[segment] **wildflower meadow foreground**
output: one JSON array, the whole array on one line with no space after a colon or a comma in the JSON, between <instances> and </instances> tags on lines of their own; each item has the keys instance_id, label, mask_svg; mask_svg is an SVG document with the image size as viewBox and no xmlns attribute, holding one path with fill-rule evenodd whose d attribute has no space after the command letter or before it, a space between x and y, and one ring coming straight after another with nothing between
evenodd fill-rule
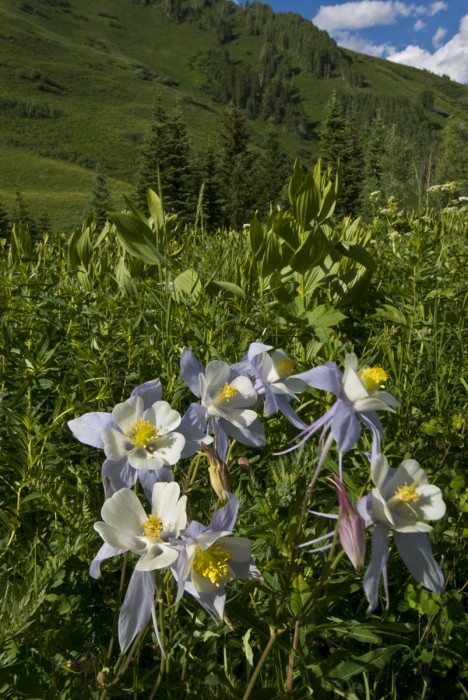
<instances>
[{"instance_id":1,"label":"wildflower meadow foreground","mask_svg":"<svg viewBox=\"0 0 468 700\"><path fill-rule=\"evenodd\" d=\"M0 692L11 698L233 698L257 700L288 698L465 698L468 692L466 587L467 567L466 415L468 386L465 271L467 258L466 211L459 205L403 217L393 201L369 223L333 218L341 181L319 165L305 176L298 161L289 186L290 209L272 209L266 223L255 216L247 231L207 234L202 226L183 227L175 216L166 216L157 194L148 190L149 218L127 199L125 212L109 212L109 221L100 232L92 215L70 237L44 238L33 246L27 228L17 225L1 253L3 334L1 441L3 461L1 514L2 518Z\"/></svg>"}]
</instances>

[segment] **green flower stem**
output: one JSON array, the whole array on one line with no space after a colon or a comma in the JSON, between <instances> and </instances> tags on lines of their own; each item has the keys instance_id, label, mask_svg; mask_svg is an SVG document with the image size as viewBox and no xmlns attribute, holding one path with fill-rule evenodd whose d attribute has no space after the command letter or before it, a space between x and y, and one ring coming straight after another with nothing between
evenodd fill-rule
<instances>
[{"instance_id":1,"label":"green flower stem","mask_svg":"<svg viewBox=\"0 0 468 700\"><path fill-rule=\"evenodd\" d=\"M126 671L142 639L146 632L151 619L149 616L148 620L142 629L135 638L131 648L118 674L115 678L101 693L100 700L104 700L107 695L109 690L116 686Z\"/></svg>"},{"instance_id":2,"label":"green flower stem","mask_svg":"<svg viewBox=\"0 0 468 700\"><path fill-rule=\"evenodd\" d=\"M189 689L189 685L187 682L187 678L189 661L190 651L193 641L194 634L198 610L196 604L195 604L193 613L192 618L190 630L189 637L186 647L186 656L185 656L183 668L181 676L181 682L179 696L179 700L182 700L184 693L184 684L186 684L186 692L188 695Z\"/></svg>"},{"instance_id":3,"label":"green flower stem","mask_svg":"<svg viewBox=\"0 0 468 700\"><path fill-rule=\"evenodd\" d=\"M295 664L296 660L296 656L299 644L299 620L296 620L294 632L293 645L290 655L289 659L288 680L287 678L286 691L287 697L288 699L292 698L293 686Z\"/></svg>"},{"instance_id":4,"label":"green flower stem","mask_svg":"<svg viewBox=\"0 0 468 700\"><path fill-rule=\"evenodd\" d=\"M118 625L118 621L125 583L127 563L128 559L128 552L125 552L123 556L123 562L120 582L114 614L111 636L107 653L105 666L109 666L112 656L113 649L117 632Z\"/></svg>"},{"instance_id":5,"label":"green flower stem","mask_svg":"<svg viewBox=\"0 0 468 700\"><path fill-rule=\"evenodd\" d=\"M249 683L243 696L242 700L248 700L254 687L263 666L280 632L272 627L270 627L270 638L254 670Z\"/></svg>"}]
</instances>

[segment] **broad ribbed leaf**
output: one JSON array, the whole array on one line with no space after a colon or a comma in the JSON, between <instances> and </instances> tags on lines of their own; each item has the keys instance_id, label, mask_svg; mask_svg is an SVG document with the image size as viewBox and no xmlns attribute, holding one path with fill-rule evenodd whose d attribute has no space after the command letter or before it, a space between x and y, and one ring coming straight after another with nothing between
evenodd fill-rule
<instances>
[{"instance_id":1,"label":"broad ribbed leaf","mask_svg":"<svg viewBox=\"0 0 468 700\"><path fill-rule=\"evenodd\" d=\"M206 291L210 294L215 294L221 291L225 291L235 296L245 297L245 292L237 285L233 283L224 281L215 280L211 280L206 286Z\"/></svg>"},{"instance_id":2,"label":"broad ribbed leaf","mask_svg":"<svg viewBox=\"0 0 468 700\"><path fill-rule=\"evenodd\" d=\"M261 276L264 278L271 274L281 267L282 257L282 252L281 245L274 233L270 231L267 235L267 237L261 260Z\"/></svg>"},{"instance_id":3,"label":"broad ribbed leaf","mask_svg":"<svg viewBox=\"0 0 468 700\"><path fill-rule=\"evenodd\" d=\"M320 263L328 254L332 246L321 228L317 227L315 230L310 232L305 241L292 257L289 262L290 267L298 273L303 274Z\"/></svg>"},{"instance_id":4,"label":"broad ribbed leaf","mask_svg":"<svg viewBox=\"0 0 468 700\"><path fill-rule=\"evenodd\" d=\"M374 273L377 268L377 263L371 254L365 249L362 246L345 241L341 241L335 244L336 250L343 255L359 263Z\"/></svg>"},{"instance_id":5,"label":"broad ribbed leaf","mask_svg":"<svg viewBox=\"0 0 468 700\"><path fill-rule=\"evenodd\" d=\"M175 278L173 282L174 291L176 297L183 295L191 296L195 298L199 296L202 288L198 274L193 269L187 269Z\"/></svg>"},{"instance_id":6,"label":"broad ribbed leaf","mask_svg":"<svg viewBox=\"0 0 468 700\"><path fill-rule=\"evenodd\" d=\"M295 251L300 246L300 239L297 231L295 227L294 220L289 218L283 218L275 221L272 228L276 235L278 235L281 239L285 241L290 248Z\"/></svg>"},{"instance_id":7,"label":"broad ribbed leaf","mask_svg":"<svg viewBox=\"0 0 468 700\"><path fill-rule=\"evenodd\" d=\"M264 235L263 228L257 217L257 215L255 214L250 225L250 245L253 253L256 255L258 254L261 248L264 241Z\"/></svg>"},{"instance_id":8,"label":"broad ribbed leaf","mask_svg":"<svg viewBox=\"0 0 468 700\"><path fill-rule=\"evenodd\" d=\"M131 255L138 258L149 265L161 264L169 269L169 265L150 240L153 236L153 233L147 224L136 218L115 212L108 212L108 213L115 225L119 239L127 252Z\"/></svg>"}]
</instances>

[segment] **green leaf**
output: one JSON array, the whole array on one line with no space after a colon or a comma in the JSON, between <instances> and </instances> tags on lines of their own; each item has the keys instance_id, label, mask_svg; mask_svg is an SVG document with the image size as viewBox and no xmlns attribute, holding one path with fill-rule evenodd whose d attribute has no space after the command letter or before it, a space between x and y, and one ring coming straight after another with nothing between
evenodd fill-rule
<instances>
[{"instance_id":1,"label":"green leaf","mask_svg":"<svg viewBox=\"0 0 468 700\"><path fill-rule=\"evenodd\" d=\"M205 287L206 291L210 294L215 294L221 291L226 291L235 296L245 297L245 292L237 285L233 283L224 281L215 280L211 280Z\"/></svg>"},{"instance_id":2,"label":"green leaf","mask_svg":"<svg viewBox=\"0 0 468 700\"><path fill-rule=\"evenodd\" d=\"M373 272L377 271L377 263L371 254L365 249L362 246L345 241L341 241L335 244L335 246L339 253L357 262Z\"/></svg>"},{"instance_id":3,"label":"green leaf","mask_svg":"<svg viewBox=\"0 0 468 700\"><path fill-rule=\"evenodd\" d=\"M123 194L124 203L125 201L126 208L131 214L134 217L138 219L142 222L147 225L148 221L144 213L133 204L134 203Z\"/></svg>"},{"instance_id":4,"label":"green leaf","mask_svg":"<svg viewBox=\"0 0 468 700\"><path fill-rule=\"evenodd\" d=\"M274 233L270 231L267 235L265 246L262 252L260 273L263 278L267 277L281 267L282 257L282 252L281 245Z\"/></svg>"},{"instance_id":5,"label":"green leaf","mask_svg":"<svg viewBox=\"0 0 468 700\"><path fill-rule=\"evenodd\" d=\"M163 208L162 203L160 197L151 189L147 189L147 197L148 207L156 229L159 231L163 230L165 225L165 217Z\"/></svg>"},{"instance_id":6,"label":"green leaf","mask_svg":"<svg viewBox=\"0 0 468 700\"><path fill-rule=\"evenodd\" d=\"M369 652L359 657L352 657L352 659L341 662L327 675L332 678L337 678L341 680L347 680L357 673L368 672L374 672L384 667L388 662L392 656L398 649L402 648L402 645L395 645L387 648L380 648Z\"/></svg>"},{"instance_id":7,"label":"green leaf","mask_svg":"<svg viewBox=\"0 0 468 700\"><path fill-rule=\"evenodd\" d=\"M274 233L280 237L292 250L296 250L300 244L300 239L297 231L293 226L293 220L289 218L283 218L275 221L272 227Z\"/></svg>"},{"instance_id":8,"label":"green leaf","mask_svg":"<svg viewBox=\"0 0 468 700\"><path fill-rule=\"evenodd\" d=\"M257 215L255 214L250 225L250 245L255 257L259 252L264 242L264 233L263 228L257 217Z\"/></svg>"},{"instance_id":9,"label":"green leaf","mask_svg":"<svg viewBox=\"0 0 468 700\"><path fill-rule=\"evenodd\" d=\"M293 205L296 193L301 186L303 181L302 168L301 163L298 157L295 162L294 167L293 175L290 180L288 187L288 192L289 198L291 205Z\"/></svg>"},{"instance_id":10,"label":"green leaf","mask_svg":"<svg viewBox=\"0 0 468 700\"><path fill-rule=\"evenodd\" d=\"M150 265L161 264L169 269L169 264L156 248L150 240L153 236L153 233L147 225L139 219L116 212L107 212L114 223L117 231L118 236L125 250L131 255Z\"/></svg>"},{"instance_id":11,"label":"green leaf","mask_svg":"<svg viewBox=\"0 0 468 700\"><path fill-rule=\"evenodd\" d=\"M325 305L318 305L316 308L306 312L307 319L310 325L315 327L330 328L346 318L346 316L336 309Z\"/></svg>"},{"instance_id":12,"label":"green leaf","mask_svg":"<svg viewBox=\"0 0 468 700\"><path fill-rule=\"evenodd\" d=\"M317 222L321 223L332 216L334 211L337 199L337 196L332 182L330 181L328 184L322 197L321 203L320 210L317 217Z\"/></svg>"},{"instance_id":13,"label":"green leaf","mask_svg":"<svg viewBox=\"0 0 468 700\"><path fill-rule=\"evenodd\" d=\"M300 189L296 194L292 208L294 216L303 230L309 230L311 223L317 216L320 206L320 197L312 174L308 173Z\"/></svg>"},{"instance_id":14,"label":"green leaf","mask_svg":"<svg viewBox=\"0 0 468 700\"><path fill-rule=\"evenodd\" d=\"M381 308L377 309L375 313L370 316L370 318L379 318L379 319L392 321L394 323L402 325L407 325L407 320L403 312L393 306L385 304Z\"/></svg>"},{"instance_id":15,"label":"green leaf","mask_svg":"<svg viewBox=\"0 0 468 700\"><path fill-rule=\"evenodd\" d=\"M328 254L332 246L321 228L318 227L311 231L302 245L291 258L289 264L291 268L300 274L304 274L310 269L316 266L322 262Z\"/></svg>"},{"instance_id":16,"label":"green leaf","mask_svg":"<svg viewBox=\"0 0 468 700\"><path fill-rule=\"evenodd\" d=\"M173 285L176 298L180 297L182 295L192 296L193 298L197 298L201 292L202 286L197 272L191 269L187 269L179 275L173 280Z\"/></svg>"}]
</instances>

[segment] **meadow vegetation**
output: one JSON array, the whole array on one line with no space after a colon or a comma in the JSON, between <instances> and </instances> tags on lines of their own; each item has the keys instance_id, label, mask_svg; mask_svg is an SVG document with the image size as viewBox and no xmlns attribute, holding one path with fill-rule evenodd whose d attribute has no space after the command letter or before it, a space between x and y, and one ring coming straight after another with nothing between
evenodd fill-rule
<instances>
[{"instance_id":1,"label":"meadow vegetation","mask_svg":"<svg viewBox=\"0 0 468 700\"><path fill-rule=\"evenodd\" d=\"M431 191L415 212L404 212L394 197L381 206L374 196L369 222L336 215L341 173L318 166L306 175L297 163L288 189L289 204L254 217L247 229L208 231L201 203L189 225L175 215L165 215L156 193L149 192L146 215L127 198L102 229L93 213L70 235L45 233L33 241L26 225L16 224L9 241L3 240L0 257L2 336L0 440L2 448L0 562L0 692L4 698L258 698L430 699L448 696L460 700L468 695L467 542L466 436L468 395L466 266L468 261L467 206L455 183ZM190 348L204 366L214 360L237 363L255 340L288 352L299 372L334 361L342 368L347 353L356 352L361 366L383 367L388 375L387 388L402 405L393 413L380 414L385 430L381 449L395 469L403 459L415 458L442 493L448 510L430 535L433 553L446 578L440 595L421 586L402 563L392 538L388 568L390 601L368 614L361 573L355 571L335 535L331 549L311 553L297 546L328 533L327 519L301 510L305 491L319 460L319 444L312 439L290 454L275 457L298 432L282 415L259 416L267 434L267 446L258 449L233 441L226 461L231 485L213 492L209 460L203 452L177 462L173 478L188 496L188 518L207 524L228 490L240 500L235 534L252 540L252 557L263 578L230 583L223 622L217 621L188 593L175 603L177 586L170 574L156 577L159 627L165 659L151 626L144 624L128 655L120 656L115 634L119 610L137 556L113 557L102 565L103 577L95 581L87 570L102 542L93 528L103 503L102 452L77 442L66 422L93 411L110 411L141 383L160 377L164 399L183 415L193 399L178 370L184 347ZM352 505L372 487L368 459L373 435L365 428L356 447L343 454L343 483ZM340 473L339 453L331 446L307 508L337 515L337 492L327 478ZM333 394L309 387L292 405L307 425L332 406Z\"/></svg>"}]
</instances>

